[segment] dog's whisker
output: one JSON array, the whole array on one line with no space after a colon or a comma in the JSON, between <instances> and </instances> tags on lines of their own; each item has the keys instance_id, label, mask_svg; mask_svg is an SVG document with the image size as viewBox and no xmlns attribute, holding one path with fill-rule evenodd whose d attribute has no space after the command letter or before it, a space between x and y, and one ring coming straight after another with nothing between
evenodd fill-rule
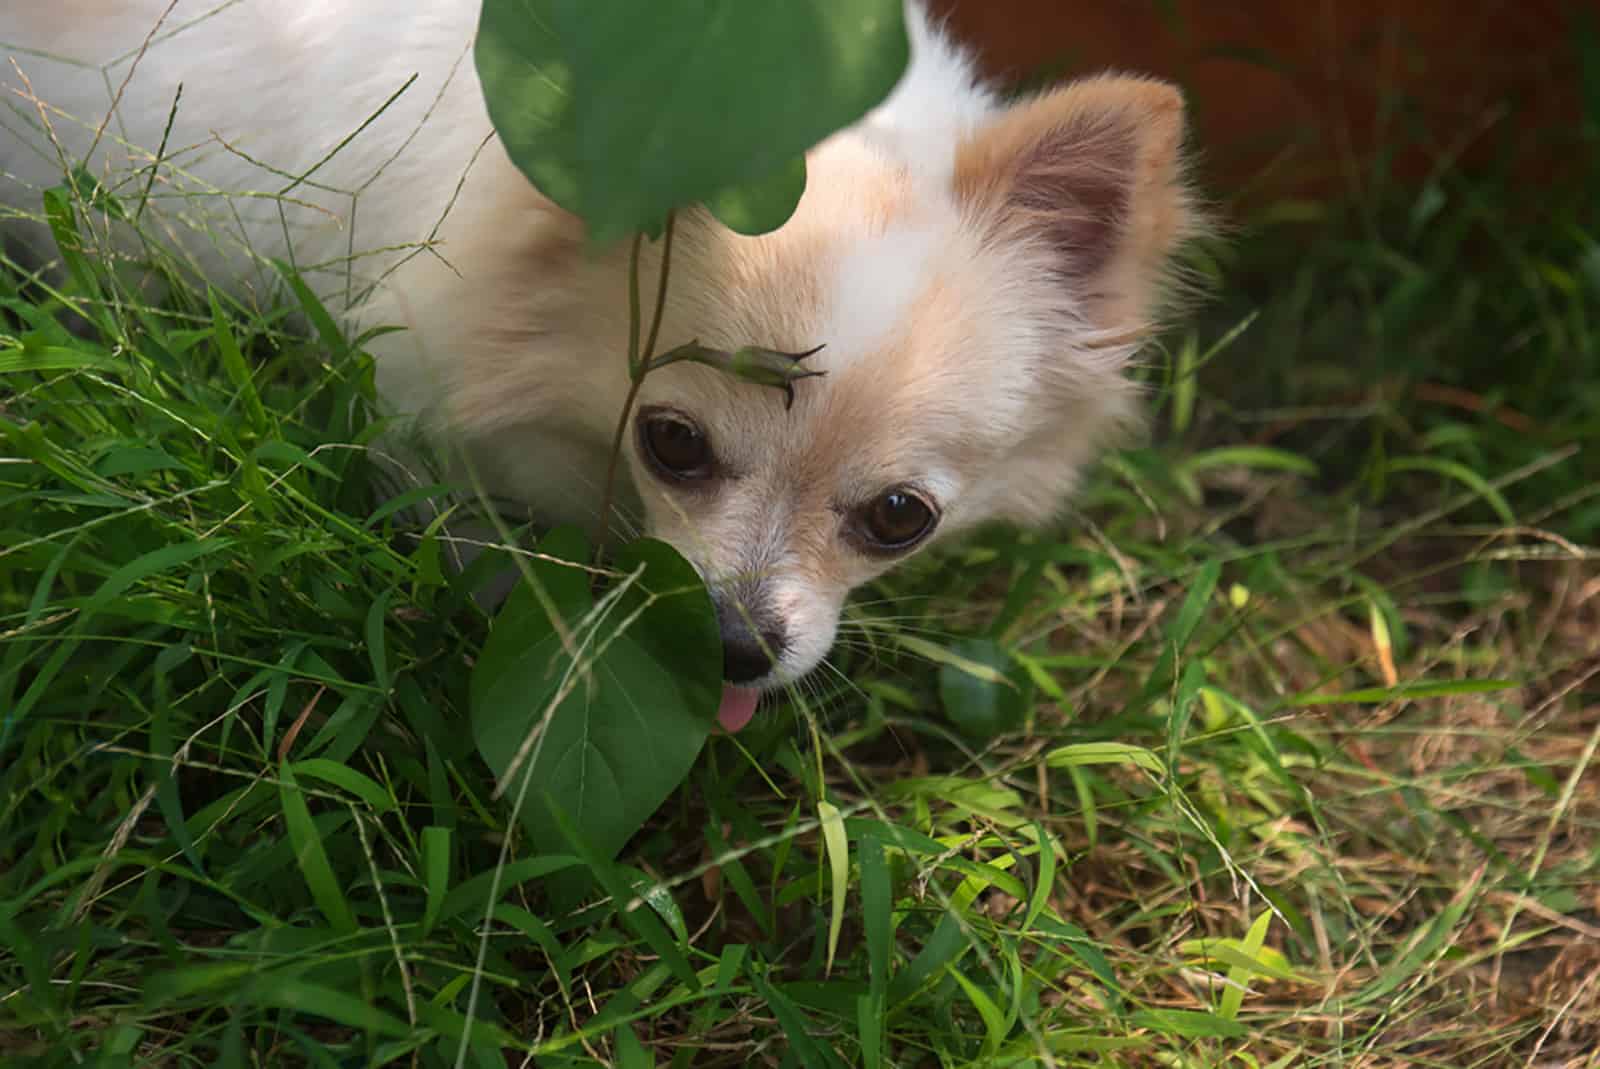
<instances>
[{"instance_id":1,"label":"dog's whisker","mask_svg":"<svg viewBox=\"0 0 1600 1069\"><path fill-rule=\"evenodd\" d=\"M834 664L830 658L824 657L819 663L819 667L837 677L849 692L861 699L866 700L868 696L863 688Z\"/></svg>"}]
</instances>

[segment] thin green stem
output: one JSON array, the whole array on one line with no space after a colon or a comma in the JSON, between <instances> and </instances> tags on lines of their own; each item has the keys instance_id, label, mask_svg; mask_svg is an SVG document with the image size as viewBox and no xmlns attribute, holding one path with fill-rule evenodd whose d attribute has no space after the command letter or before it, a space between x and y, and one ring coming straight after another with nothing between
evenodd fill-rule
<instances>
[{"instance_id":1,"label":"thin green stem","mask_svg":"<svg viewBox=\"0 0 1600 1069\"><path fill-rule=\"evenodd\" d=\"M627 357L630 378L637 380L641 372L639 356L640 321L639 268L640 253L643 241L643 233L635 233L630 252L628 280L629 312L629 344Z\"/></svg>"},{"instance_id":2,"label":"thin green stem","mask_svg":"<svg viewBox=\"0 0 1600 1069\"><path fill-rule=\"evenodd\" d=\"M643 235L636 234L630 251L629 270L629 308L630 312L628 361L630 385L622 406L612 441L600 513L601 545L610 527L616 480L624 438L636 400L645 376L651 368L651 361L662 321L670 267L675 218L674 213L668 213L664 229L661 264L659 269L656 299L649 331L643 350L639 348L640 322L639 264Z\"/></svg>"},{"instance_id":3,"label":"thin green stem","mask_svg":"<svg viewBox=\"0 0 1600 1069\"><path fill-rule=\"evenodd\" d=\"M626 431L632 409L643 381L643 375L633 376L616 426L611 448L600 515L602 537L609 531L616 476L622 449L623 437Z\"/></svg>"},{"instance_id":4,"label":"thin green stem","mask_svg":"<svg viewBox=\"0 0 1600 1069\"><path fill-rule=\"evenodd\" d=\"M668 213L664 228L661 265L658 277L657 296L650 329L643 353L643 361L646 371L650 370L649 361L653 358L659 331L663 316L672 251L675 226L675 213Z\"/></svg>"}]
</instances>

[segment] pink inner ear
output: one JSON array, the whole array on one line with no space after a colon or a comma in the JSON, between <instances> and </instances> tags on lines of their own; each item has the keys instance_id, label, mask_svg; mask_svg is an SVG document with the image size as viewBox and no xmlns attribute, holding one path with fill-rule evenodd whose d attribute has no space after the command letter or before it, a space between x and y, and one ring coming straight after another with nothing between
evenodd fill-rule
<instances>
[{"instance_id":1,"label":"pink inner ear","mask_svg":"<svg viewBox=\"0 0 1600 1069\"><path fill-rule=\"evenodd\" d=\"M1178 150L1182 132L1182 98L1173 87L1145 79L1111 76L1085 80L1020 103L998 115L958 148L954 184L957 195L994 226L997 238L1041 241L1056 252L1055 270L1084 297L1105 298L1105 314L1137 317L1152 303L1160 270L1180 238L1192 231L1193 214L1181 179Z\"/></svg>"},{"instance_id":2,"label":"pink inner ear","mask_svg":"<svg viewBox=\"0 0 1600 1069\"><path fill-rule=\"evenodd\" d=\"M1105 269L1120 243L1133 193L1137 152L1134 131L1104 118L1077 117L1048 132L1022 155L1010 198L1010 211L1026 216L1022 222L1045 234L1059 252L1063 272L1075 278L1093 278Z\"/></svg>"}]
</instances>

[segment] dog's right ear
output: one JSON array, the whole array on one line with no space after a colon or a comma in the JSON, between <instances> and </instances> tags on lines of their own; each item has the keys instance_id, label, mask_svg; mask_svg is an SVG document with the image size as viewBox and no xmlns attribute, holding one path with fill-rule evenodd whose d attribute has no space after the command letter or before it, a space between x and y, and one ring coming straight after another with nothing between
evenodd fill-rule
<instances>
[{"instance_id":1,"label":"dog's right ear","mask_svg":"<svg viewBox=\"0 0 1600 1069\"><path fill-rule=\"evenodd\" d=\"M1014 105L958 146L954 175L956 195L995 239L1043 244L1059 275L1072 289L1094 326L1113 330L1144 326L1153 316L1160 297L1163 272L1176 245L1199 229L1200 221L1184 183L1180 156L1185 111L1179 90L1167 83L1133 77L1104 76L1082 81Z\"/></svg>"}]
</instances>

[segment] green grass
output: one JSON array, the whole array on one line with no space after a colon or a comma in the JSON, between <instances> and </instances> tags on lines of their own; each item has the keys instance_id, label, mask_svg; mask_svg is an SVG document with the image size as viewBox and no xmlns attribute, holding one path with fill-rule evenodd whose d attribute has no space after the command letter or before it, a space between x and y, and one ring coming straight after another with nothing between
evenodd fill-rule
<instances>
[{"instance_id":1,"label":"green grass","mask_svg":"<svg viewBox=\"0 0 1600 1069\"><path fill-rule=\"evenodd\" d=\"M1318 220L1253 225L1219 258L1222 293L1151 369L1155 435L1101 466L1062 532L1045 538L995 532L905 568L857 601L829 669L738 738L713 738L690 778L602 876L615 894L557 909L552 864L528 857L467 728L467 677L490 626L430 537L401 525L371 486L370 368L358 349L195 289L191 278L155 307L98 257L69 258L65 276L7 268L0 285L0 1062L7 1066L727 1065L1600 1066L1600 346L1600 224L1591 198L1549 196L1539 219L1515 219L1510 185L1447 174L1444 201L1418 226L1416 190L1320 206ZM962 735L964 663L994 648L1023 696L1021 729L990 739Z\"/></svg>"}]
</instances>

